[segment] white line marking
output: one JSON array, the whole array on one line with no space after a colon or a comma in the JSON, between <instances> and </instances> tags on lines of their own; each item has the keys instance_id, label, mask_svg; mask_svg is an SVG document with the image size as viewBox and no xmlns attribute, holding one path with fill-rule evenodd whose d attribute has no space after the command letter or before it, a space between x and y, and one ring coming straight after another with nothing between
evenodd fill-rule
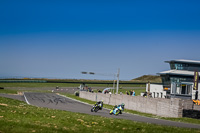
<instances>
[{"instance_id":1,"label":"white line marking","mask_svg":"<svg viewBox=\"0 0 200 133\"><path fill-rule=\"evenodd\" d=\"M27 99L25 95L26 94L23 94L25 99L26 103L30 105L30 104Z\"/></svg>"}]
</instances>

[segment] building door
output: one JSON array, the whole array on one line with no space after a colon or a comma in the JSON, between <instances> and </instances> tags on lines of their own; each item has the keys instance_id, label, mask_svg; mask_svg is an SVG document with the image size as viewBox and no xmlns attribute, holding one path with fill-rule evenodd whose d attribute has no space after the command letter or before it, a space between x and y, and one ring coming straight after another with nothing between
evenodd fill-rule
<instances>
[{"instance_id":1,"label":"building door","mask_svg":"<svg viewBox=\"0 0 200 133\"><path fill-rule=\"evenodd\" d=\"M192 89L192 85L190 84L182 84L181 87L181 94L191 95Z\"/></svg>"},{"instance_id":2,"label":"building door","mask_svg":"<svg viewBox=\"0 0 200 133\"><path fill-rule=\"evenodd\" d=\"M182 84L181 87L182 87L181 90L181 94L186 94L186 84Z\"/></svg>"}]
</instances>

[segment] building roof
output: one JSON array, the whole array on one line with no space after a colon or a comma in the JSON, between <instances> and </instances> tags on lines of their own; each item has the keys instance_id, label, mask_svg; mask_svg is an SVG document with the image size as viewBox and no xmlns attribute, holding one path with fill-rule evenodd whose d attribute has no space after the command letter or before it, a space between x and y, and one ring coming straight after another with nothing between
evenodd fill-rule
<instances>
[{"instance_id":1,"label":"building roof","mask_svg":"<svg viewBox=\"0 0 200 133\"><path fill-rule=\"evenodd\" d=\"M164 61L167 63L175 62L180 63L185 63L196 64L200 64L200 61L191 60L180 59L176 60Z\"/></svg>"},{"instance_id":2,"label":"building roof","mask_svg":"<svg viewBox=\"0 0 200 133\"><path fill-rule=\"evenodd\" d=\"M164 71L157 74L162 75L167 75L165 74L171 75L175 75L188 76L194 76L194 71L180 70L167 70L169 71ZM200 74L200 73L199 72L199 74Z\"/></svg>"}]
</instances>

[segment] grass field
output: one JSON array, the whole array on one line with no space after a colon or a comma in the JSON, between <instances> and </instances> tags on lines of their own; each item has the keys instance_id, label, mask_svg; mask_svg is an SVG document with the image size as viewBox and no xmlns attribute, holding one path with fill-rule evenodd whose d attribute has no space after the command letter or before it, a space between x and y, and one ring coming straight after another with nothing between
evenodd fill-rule
<instances>
[{"instance_id":1,"label":"grass field","mask_svg":"<svg viewBox=\"0 0 200 133\"><path fill-rule=\"evenodd\" d=\"M127 120L107 118L102 117L98 116L93 116L85 114L69 112L67 111L54 110L45 108L41 108L33 106L27 105L26 103L19 101L0 97L0 132L2 133L13 132L17 133L38 132L85 132L125 132L134 132L141 133L139 132L154 133L166 133L170 132L175 133L189 133L187 132L199 133L200 130L183 128L169 127L151 124L136 122Z\"/></svg>"},{"instance_id":2,"label":"grass field","mask_svg":"<svg viewBox=\"0 0 200 133\"><path fill-rule=\"evenodd\" d=\"M57 87L55 86L64 87L76 87L80 86L80 83L0 83L0 87L28 87L32 88L43 87ZM86 84L90 87L105 87L105 88L109 87L113 87L113 84L102 84L98 83L100 84ZM123 88L124 87L145 87L145 85L137 84L119 84L119 87Z\"/></svg>"},{"instance_id":3,"label":"grass field","mask_svg":"<svg viewBox=\"0 0 200 133\"><path fill-rule=\"evenodd\" d=\"M9 91L8 89L4 90L0 90L0 93L8 92L12 93L16 92L14 90L15 87L16 89L16 90L20 88L21 91L28 91L27 90L22 88L33 88L31 91L30 89L29 92L30 91L39 92L51 92L49 91L41 89L44 88L42 87L49 88L47 87L56 88L56 86L63 87L72 87L76 88L81 85L79 84L81 83L0 83L0 87L12 87L12 90ZM136 92L136 95L140 95L140 93L145 91L144 86L145 85L137 84L124 84L119 87L123 89L119 89L119 93L121 92L125 94L126 94L126 91L133 90ZM103 87L101 88L113 87L113 84L87 84L90 88L91 86L93 90L94 88L94 92L97 92L97 89L94 87ZM40 88L40 90L34 90L34 89L35 88ZM137 89L134 89L134 87L137 87ZM102 88L101 91L103 90ZM130 89L127 89L128 88Z\"/></svg>"},{"instance_id":4,"label":"grass field","mask_svg":"<svg viewBox=\"0 0 200 133\"><path fill-rule=\"evenodd\" d=\"M16 88L16 90L12 89L13 90L9 89L4 89L0 90L0 93L9 93L14 94L12 93L17 93L17 89L20 88L21 92L22 91L29 91L27 90L25 89L23 90L23 88L33 88L32 90L28 90L30 91L39 92L49 92L51 91L43 90L41 89L44 87L52 87L56 88L56 86L63 87L72 87L76 88L81 84L73 83L0 83L0 88L1 86L4 87L9 87ZM124 85L119 87L122 88L123 88L123 86L127 88L130 88L128 89L119 89L119 93L122 92L124 94L126 94L126 91L133 90L135 91L136 95L140 95L141 92L145 92L145 90L143 86L144 85L138 85L122 84ZM97 88L96 90L95 87L101 87L105 88L110 87L105 84L88 84L88 86L92 86L92 87L94 90L94 92L97 92ZM34 90L34 87L35 88L42 88L39 90ZM135 90L134 87L137 87ZM104 89L100 89L101 91ZM112 87L112 85L109 86Z\"/></svg>"},{"instance_id":5,"label":"grass field","mask_svg":"<svg viewBox=\"0 0 200 133\"><path fill-rule=\"evenodd\" d=\"M45 87L57 87L55 86L64 87L77 87L81 84L75 83L0 83L0 87L26 87L30 88Z\"/></svg>"}]
</instances>

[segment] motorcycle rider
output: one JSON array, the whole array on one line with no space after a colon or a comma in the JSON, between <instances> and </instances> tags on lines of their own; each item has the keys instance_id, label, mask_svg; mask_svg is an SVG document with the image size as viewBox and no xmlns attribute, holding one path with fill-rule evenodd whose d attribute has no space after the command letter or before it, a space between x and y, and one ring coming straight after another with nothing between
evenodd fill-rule
<instances>
[{"instance_id":1,"label":"motorcycle rider","mask_svg":"<svg viewBox=\"0 0 200 133\"><path fill-rule=\"evenodd\" d=\"M99 107L99 109L102 110L103 106L103 100L99 101L94 105L100 106Z\"/></svg>"},{"instance_id":2,"label":"motorcycle rider","mask_svg":"<svg viewBox=\"0 0 200 133\"><path fill-rule=\"evenodd\" d=\"M113 113L115 114L116 113L116 109L117 109L121 112L118 113L122 114L122 112L124 109L125 104L123 103L119 105L115 105L113 108Z\"/></svg>"},{"instance_id":3,"label":"motorcycle rider","mask_svg":"<svg viewBox=\"0 0 200 133\"><path fill-rule=\"evenodd\" d=\"M115 105L115 108L117 108L121 111L119 112L121 115L123 110L124 112L124 108L125 104L123 103L119 105L117 105L119 106Z\"/></svg>"},{"instance_id":4,"label":"motorcycle rider","mask_svg":"<svg viewBox=\"0 0 200 133\"><path fill-rule=\"evenodd\" d=\"M120 109L120 113L121 115L123 110L124 112L124 108L125 104L123 102L122 104L118 105L119 111Z\"/></svg>"}]
</instances>

